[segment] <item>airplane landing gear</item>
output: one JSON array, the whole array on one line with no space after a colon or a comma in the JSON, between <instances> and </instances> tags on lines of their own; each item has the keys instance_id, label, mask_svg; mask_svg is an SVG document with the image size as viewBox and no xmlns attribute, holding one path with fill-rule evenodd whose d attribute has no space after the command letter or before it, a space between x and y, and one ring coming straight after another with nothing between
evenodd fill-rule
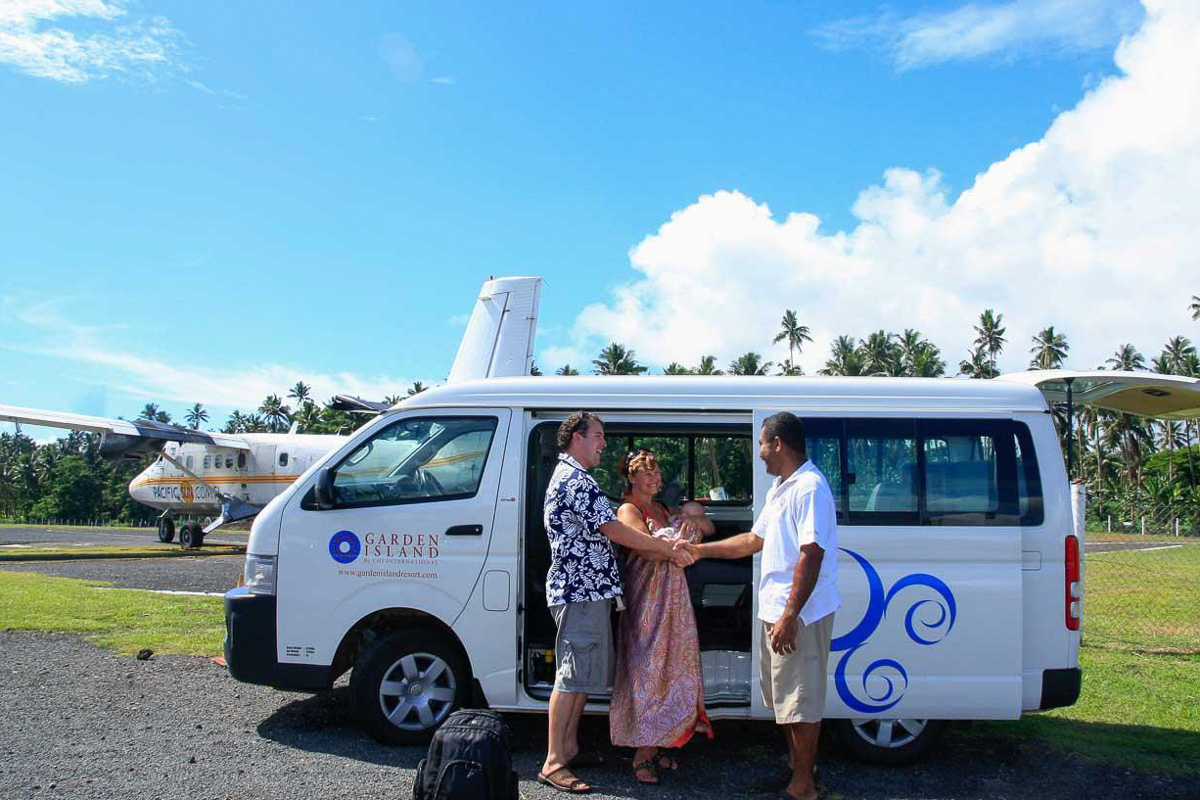
<instances>
[{"instance_id":1,"label":"airplane landing gear","mask_svg":"<svg viewBox=\"0 0 1200 800\"><path fill-rule=\"evenodd\" d=\"M180 531L180 544L183 549L192 549L201 547L204 539L204 534L200 523L191 522L184 525Z\"/></svg>"},{"instance_id":2,"label":"airplane landing gear","mask_svg":"<svg viewBox=\"0 0 1200 800\"><path fill-rule=\"evenodd\" d=\"M172 542L175 536L175 525L173 520L170 516L159 517L157 531L159 542L168 543Z\"/></svg>"}]
</instances>

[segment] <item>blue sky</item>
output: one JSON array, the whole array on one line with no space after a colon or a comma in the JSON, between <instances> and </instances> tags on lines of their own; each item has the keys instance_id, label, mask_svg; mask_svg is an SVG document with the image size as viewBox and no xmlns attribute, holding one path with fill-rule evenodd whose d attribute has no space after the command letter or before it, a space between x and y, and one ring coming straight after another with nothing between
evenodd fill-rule
<instances>
[{"instance_id":1,"label":"blue sky","mask_svg":"<svg viewBox=\"0 0 1200 800\"><path fill-rule=\"evenodd\" d=\"M772 358L769 337L784 306L798 308L818 333L805 366L819 367L831 334L921 326L956 364L969 344L971 318L992 304L1012 321L1012 369L1024 368L1029 336L1045 323L1066 327L1089 365L1117 346L1069 303L1022 317L1026 299L1003 270L1034 269L1019 285L1036 289L1042 279L1026 253L1001 253L1003 236L981 231L959 196L983 175L1022 169L1013 152L1041 142L1049 152L1077 152L1070 119L1089 113L1122 117L1118 81L1162 73L1135 46L1122 66L1117 43L1196 22L1188 3L1066 0L1048 12L1043 3L820 3L527 5L380 3L297 5L63 0L65 13L49 17L31 0L15 0L0 15L0 149L0 402L105 415L131 415L152 400L176 414L196 400L213 408L214 421L302 378L322 392L399 393L411 380L440 381L447 371L475 293L488 274L531 274L545 277L538 348L543 369L588 359L608 340L626 341L655 365L699 355L670 343L695 337L724 361L752 346ZM1048 189L996 177L977 194L1013 200L1006 213L1047 221L1023 192L1070 194L1092 249L1121 254L1104 275L1160 259L1083 198L1120 189L1162 198L1162 219L1178 210L1162 186L1091 185L1089 176L1134 170L1112 143L1098 142L1105 169L1058 160L1035 171L1060 174ZM1157 352L1159 329L1145 321L1187 269L1182 258L1126 320L1141 349ZM1048 241L1035 257L1056 265L1079 248L1078 232L1047 224ZM931 290L888 305L872 278L881 270ZM1168 174L1196 152L1196 136L1174 143L1154 166ZM919 217L919 241L898 254L870 241L904 242L911 232L905 207ZM1178 247L1186 252L1193 211L1181 202ZM1197 336L1183 310L1195 281L1180 297L1176 332ZM1194 57L1180 45L1168 53L1182 72ZM1129 300L1117 281L1106 302L1118 309ZM975 277L957 284L956 264ZM934 250L929 273L917 256ZM766 272L742 269L747 257Z\"/></svg>"}]
</instances>

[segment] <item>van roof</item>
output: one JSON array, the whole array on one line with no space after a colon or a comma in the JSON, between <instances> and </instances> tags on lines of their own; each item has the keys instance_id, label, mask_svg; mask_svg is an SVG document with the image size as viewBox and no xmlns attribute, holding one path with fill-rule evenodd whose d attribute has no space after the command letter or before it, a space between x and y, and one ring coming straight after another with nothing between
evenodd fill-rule
<instances>
[{"instance_id":1,"label":"van roof","mask_svg":"<svg viewBox=\"0 0 1200 800\"><path fill-rule=\"evenodd\" d=\"M758 409L821 410L1043 412L1048 407L1041 393L1033 386L991 380L801 376L791 377L742 376L541 376L533 377L495 378L451 384L427 390L404 400L398 407L507 406L535 409L639 410L658 411L676 410L737 412Z\"/></svg>"}]
</instances>

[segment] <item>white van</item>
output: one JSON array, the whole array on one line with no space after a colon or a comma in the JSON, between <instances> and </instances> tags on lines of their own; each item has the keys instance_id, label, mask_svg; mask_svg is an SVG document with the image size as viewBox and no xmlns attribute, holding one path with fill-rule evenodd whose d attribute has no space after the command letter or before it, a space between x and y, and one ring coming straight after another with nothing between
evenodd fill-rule
<instances>
[{"instance_id":1,"label":"white van","mask_svg":"<svg viewBox=\"0 0 1200 800\"><path fill-rule=\"evenodd\" d=\"M1074 532L1067 475L1047 402L1036 387L1003 381L858 378L672 377L525 377L471 381L426 391L385 412L300 478L257 517L250 536L244 586L226 594L226 658L235 679L284 689L322 691L349 669L353 700L369 733L385 742L414 742L426 736L457 706L477 704L512 712L545 710L553 679L553 627L543 589L550 554L542 520L544 494L556 457L553 431L569 412L583 408L604 418L609 448L594 475L615 500L621 493L614 464L628 448L644 445L658 454L668 492L704 503L720 537L749 529L771 483L753 446L762 420L778 410L792 411L804 421L809 455L828 478L838 503L841 610L837 613L830 662L827 716L859 756L894 763L926 751L949 720L1017 718L1022 712L1072 704L1080 693L1081 542ZM758 556L741 562L702 561L687 570L702 652L707 712L711 718L772 719L758 689L756 605ZM608 698L595 696L588 710L604 713Z\"/></svg>"}]
</instances>

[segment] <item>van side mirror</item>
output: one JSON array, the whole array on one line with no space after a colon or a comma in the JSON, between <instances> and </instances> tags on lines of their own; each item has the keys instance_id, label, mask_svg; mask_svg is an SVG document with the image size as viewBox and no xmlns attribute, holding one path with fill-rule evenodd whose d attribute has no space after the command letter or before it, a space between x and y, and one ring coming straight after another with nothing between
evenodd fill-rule
<instances>
[{"instance_id":1,"label":"van side mirror","mask_svg":"<svg viewBox=\"0 0 1200 800\"><path fill-rule=\"evenodd\" d=\"M331 469L327 467L319 471L314 488L314 497L316 504L319 509L326 510L333 509L335 505L333 481L333 473Z\"/></svg>"}]
</instances>

